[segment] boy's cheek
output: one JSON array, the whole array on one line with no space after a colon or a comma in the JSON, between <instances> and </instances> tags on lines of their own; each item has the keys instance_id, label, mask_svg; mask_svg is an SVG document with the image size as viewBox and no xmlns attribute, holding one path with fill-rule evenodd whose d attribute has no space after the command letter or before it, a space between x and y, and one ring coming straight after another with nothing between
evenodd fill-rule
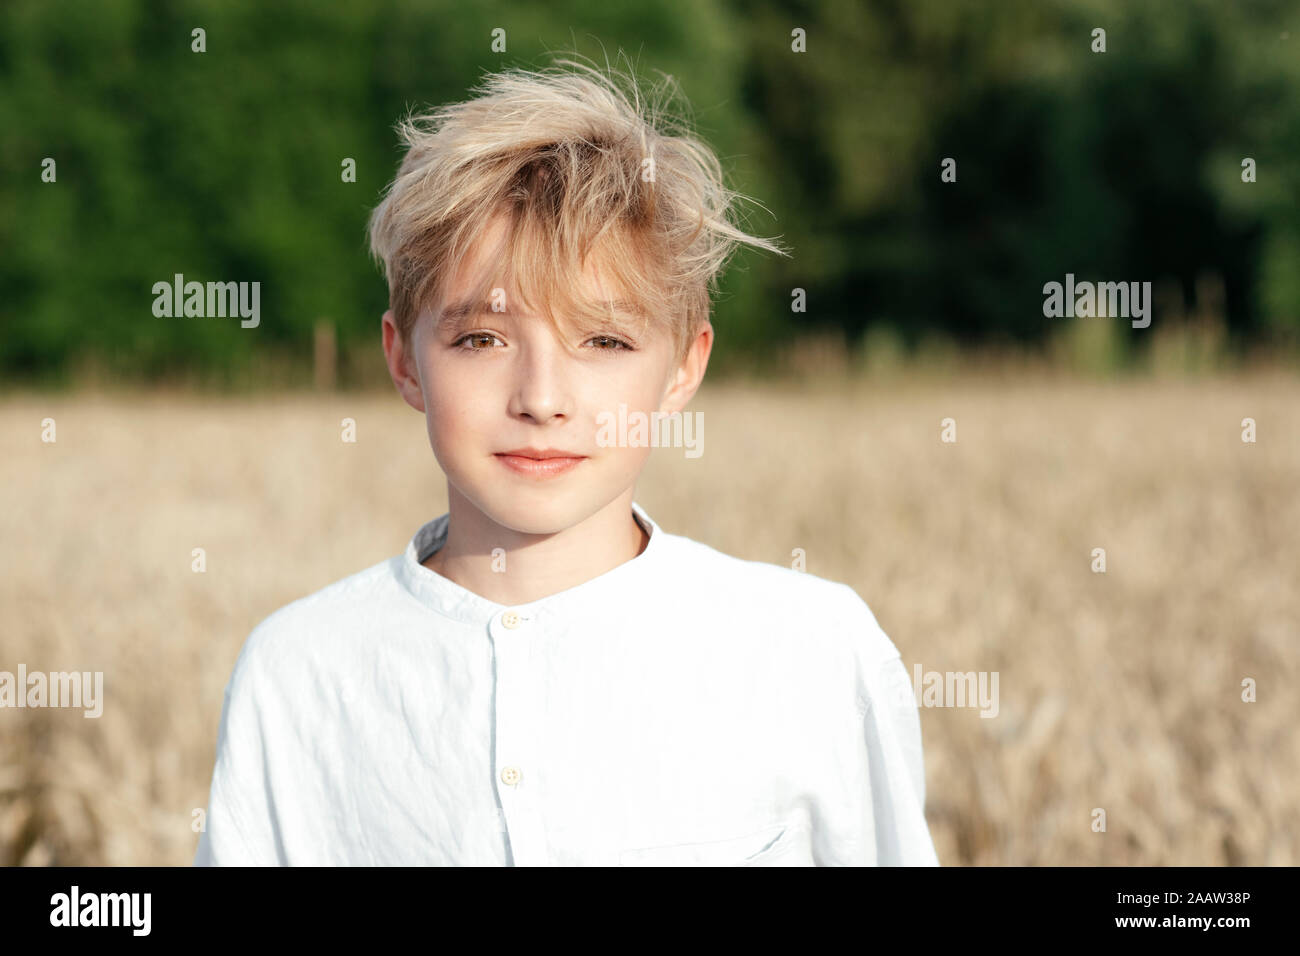
<instances>
[{"instance_id":1,"label":"boy's cheek","mask_svg":"<svg viewBox=\"0 0 1300 956\"><path fill-rule=\"evenodd\" d=\"M433 403L427 405L426 417L428 434L433 451L438 459L445 462L463 454L472 441L472 432L466 428L458 416L445 405Z\"/></svg>"},{"instance_id":2,"label":"boy's cheek","mask_svg":"<svg viewBox=\"0 0 1300 956\"><path fill-rule=\"evenodd\" d=\"M640 473L649 456L651 449L647 447L611 447L599 449L606 470L621 475L626 480L630 480Z\"/></svg>"}]
</instances>

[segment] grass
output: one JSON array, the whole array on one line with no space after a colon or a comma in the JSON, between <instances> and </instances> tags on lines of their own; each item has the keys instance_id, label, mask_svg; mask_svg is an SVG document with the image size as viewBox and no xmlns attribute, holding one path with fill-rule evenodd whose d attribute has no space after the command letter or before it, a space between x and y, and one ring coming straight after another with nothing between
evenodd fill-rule
<instances>
[{"instance_id":1,"label":"grass","mask_svg":"<svg viewBox=\"0 0 1300 956\"><path fill-rule=\"evenodd\" d=\"M1000 712L993 720L963 708L922 708L930 826L943 864L1300 864L1300 695L1296 695L1300 609L1300 381L1293 372L1099 381L1063 376L893 374L880 362L873 376L706 386L694 404L708 420L702 458L657 450L636 495L663 527L743 557L789 565L793 548L806 551L808 572L849 583L866 599L912 669L999 672ZM197 842L193 812L206 804L224 684L248 630L277 607L401 551L417 526L445 510L445 491L419 416L391 392L227 398L94 392L50 396L11 394L0 402L1 470L9 506L0 512L0 670L103 670L107 704L97 721L66 710L0 710L0 864L189 864ZM356 419L358 443L340 442L340 419ZM41 421L56 419L57 443L40 442ZM1257 421L1258 442L1240 441L1244 417ZM940 442L940 421L955 420L957 442ZM1106 549L1107 572L1093 573L1093 548ZM1257 702L1242 702L1242 680L1257 681ZM196 547L206 549L206 573L190 570ZM1092 831L1094 809L1106 811L1106 832Z\"/></svg>"}]
</instances>

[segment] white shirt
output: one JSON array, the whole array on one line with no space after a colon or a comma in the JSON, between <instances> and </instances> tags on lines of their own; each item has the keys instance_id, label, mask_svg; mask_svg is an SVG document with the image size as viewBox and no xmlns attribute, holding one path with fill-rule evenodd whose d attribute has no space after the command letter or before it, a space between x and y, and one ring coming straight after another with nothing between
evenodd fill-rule
<instances>
[{"instance_id":1,"label":"white shirt","mask_svg":"<svg viewBox=\"0 0 1300 956\"><path fill-rule=\"evenodd\" d=\"M421 526L403 553L283 607L250 632L226 686L207 815L194 863L207 865L939 865L924 815L925 784L917 703L900 654L853 588L788 568L738 559L662 529L633 503L650 539L642 554L580 585L521 606L499 606L421 565L446 539L448 514Z\"/></svg>"}]
</instances>

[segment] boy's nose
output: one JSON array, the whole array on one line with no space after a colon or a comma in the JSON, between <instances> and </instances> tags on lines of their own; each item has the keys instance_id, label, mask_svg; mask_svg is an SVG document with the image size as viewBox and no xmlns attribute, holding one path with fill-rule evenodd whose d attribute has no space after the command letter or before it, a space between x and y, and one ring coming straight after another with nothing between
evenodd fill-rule
<instances>
[{"instance_id":1,"label":"boy's nose","mask_svg":"<svg viewBox=\"0 0 1300 956\"><path fill-rule=\"evenodd\" d=\"M571 397L567 384L563 350L558 348L532 348L523 350L516 371L516 379L510 405L510 414L529 418L540 423L548 422L557 416L568 416L571 412Z\"/></svg>"}]
</instances>

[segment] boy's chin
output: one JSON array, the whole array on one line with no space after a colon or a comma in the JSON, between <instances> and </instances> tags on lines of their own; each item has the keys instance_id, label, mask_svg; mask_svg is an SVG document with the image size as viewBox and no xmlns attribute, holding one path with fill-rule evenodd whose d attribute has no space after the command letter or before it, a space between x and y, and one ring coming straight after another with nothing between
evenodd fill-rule
<instances>
[{"instance_id":1,"label":"boy's chin","mask_svg":"<svg viewBox=\"0 0 1300 956\"><path fill-rule=\"evenodd\" d=\"M480 500L480 508L488 518L498 525L523 534L552 534L564 531L583 521L598 509L595 504L573 490L553 488L519 489L501 488Z\"/></svg>"}]
</instances>

